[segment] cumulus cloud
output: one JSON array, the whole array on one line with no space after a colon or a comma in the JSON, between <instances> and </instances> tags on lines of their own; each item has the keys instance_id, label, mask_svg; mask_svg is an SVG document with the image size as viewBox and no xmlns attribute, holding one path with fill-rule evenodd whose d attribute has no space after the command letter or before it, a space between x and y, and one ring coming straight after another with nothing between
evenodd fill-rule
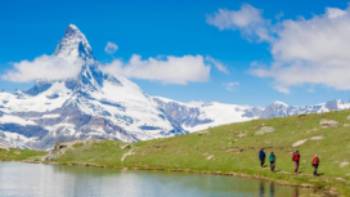
<instances>
[{"instance_id":1,"label":"cumulus cloud","mask_svg":"<svg viewBox=\"0 0 350 197\"><path fill-rule=\"evenodd\" d=\"M207 16L207 23L216 27L221 30L240 30L244 36L248 38L253 40L264 41L271 41L272 39L270 22L262 17L262 11L248 4L243 4L239 10L220 9L215 13Z\"/></svg>"},{"instance_id":2,"label":"cumulus cloud","mask_svg":"<svg viewBox=\"0 0 350 197\"><path fill-rule=\"evenodd\" d=\"M73 62L63 58L55 56L41 55L43 56L38 57L31 61L29 60L24 60L13 64L13 68L5 73L1 78L5 80L17 82L27 82L41 80L51 81L54 80L61 80L78 77L77 76L80 71L82 63L78 60Z\"/></svg>"},{"instance_id":3,"label":"cumulus cloud","mask_svg":"<svg viewBox=\"0 0 350 197\"><path fill-rule=\"evenodd\" d=\"M314 16L308 19L304 18L284 20L272 25L268 20L264 19L260 10L250 5L245 4L238 10L233 10L221 9L206 18L208 23L215 26L221 30L230 30L234 29L239 30L250 39L255 36L261 41L265 41L271 45L272 62L268 66L264 65L257 66L255 61L250 71L253 75L264 78L273 78L275 89L286 94L290 91L290 87L308 84L315 85L324 85L339 90L350 90L350 63L350 8L343 9L335 8L327 8L323 14Z\"/></svg>"},{"instance_id":4,"label":"cumulus cloud","mask_svg":"<svg viewBox=\"0 0 350 197\"><path fill-rule=\"evenodd\" d=\"M207 59L200 55L187 55L179 57L173 56L169 56L157 58L152 57L145 59L138 55L133 55L128 62L124 63L122 61L118 60L113 61L111 64L105 65L104 70L112 74L119 75L123 75L130 78L142 79L146 80L157 81L168 84L177 84L184 85L190 82L204 82L208 80L210 76L211 63L205 60Z\"/></svg>"},{"instance_id":5,"label":"cumulus cloud","mask_svg":"<svg viewBox=\"0 0 350 197\"><path fill-rule=\"evenodd\" d=\"M252 70L253 74L260 77L268 77L275 79L275 86L277 90L287 93L290 87L306 84L321 84L339 90L350 90L350 80L349 76L350 70L350 36L350 13L349 9L344 10L336 8L328 8L324 14L307 19L291 20L284 21L280 29L277 33L277 39L271 43L272 48L271 52L273 56L273 64L268 68L256 68Z\"/></svg>"},{"instance_id":6,"label":"cumulus cloud","mask_svg":"<svg viewBox=\"0 0 350 197\"><path fill-rule=\"evenodd\" d=\"M122 75L129 78L141 79L161 82L167 84L174 84L185 85L191 82L206 82L210 77L210 72L211 68L215 68L224 73L228 73L228 69L219 61L211 57L207 57L199 55L170 56L142 58L141 56L135 54L127 61L123 61L119 59L115 59L109 64L101 65L104 71L117 76ZM50 81L72 79L76 78L81 70L82 62L78 58L74 63L70 59L54 56L43 55L31 61L25 60L13 64L13 67L1 76L2 79L15 82Z\"/></svg>"},{"instance_id":7,"label":"cumulus cloud","mask_svg":"<svg viewBox=\"0 0 350 197\"><path fill-rule=\"evenodd\" d=\"M119 48L119 46L115 43L110 41L108 42L107 43L105 47L105 49L104 49L107 54L114 54Z\"/></svg>"},{"instance_id":8,"label":"cumulus cloud","mask_svg":"<svg viewBox=\"0 0 350 197\"><path fill-rule=\"evenodd\" d=\"M223 84L226 90L230 92L234 91L236 88L240 86L240 83L235 81L230 81L232 82L228 82Z\"/></svg>"}]
</instances>

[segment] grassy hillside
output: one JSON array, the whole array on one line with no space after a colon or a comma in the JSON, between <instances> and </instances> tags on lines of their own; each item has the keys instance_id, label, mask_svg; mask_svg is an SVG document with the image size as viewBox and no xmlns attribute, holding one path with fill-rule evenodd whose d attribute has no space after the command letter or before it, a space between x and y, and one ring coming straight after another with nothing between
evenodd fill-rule
<instances>
[{"instance_id":1,"label":"grassy hillside","mask_svg":"<svg viewBox=\"0 0 350 197\"><path fill-rule=\"evenodd\" d=\"M36 160L47 154L46 152L30 150L28 149L19 150L21 149L4 149L0 148L0 161L17 161Z\"/></svg>"},{"instance_id":2,"label":"grassy hillside","mask_svg":"<svg viewBox=\"0 0 350 197\"><path fill-rule=\"evenodd\" d=\"M342 111L322 114L316 114L266 120L257 120L243 123L221 126L185 136L141 142L129 145L112 141L108 141L79 143L67 149L62 153L56 155L55 162L63 164L75 164L90 165L119 168L140 169L179 170L193 172L228 174L242 174L299 184L312 184L324 188L335 188L345 195L350 195L350 111ZM277 156L277 172L271 173L267 167L263 169L258 166L257 151L264 146L268 152L273 150ZM296 149L300 150L302 158L300 175L293 175L293 165L291 161L291 152ZM311 158L314 153L319 154L321 161L320 170L321 176L317 177L312 176Z\"/></svg>"}]
</instances>

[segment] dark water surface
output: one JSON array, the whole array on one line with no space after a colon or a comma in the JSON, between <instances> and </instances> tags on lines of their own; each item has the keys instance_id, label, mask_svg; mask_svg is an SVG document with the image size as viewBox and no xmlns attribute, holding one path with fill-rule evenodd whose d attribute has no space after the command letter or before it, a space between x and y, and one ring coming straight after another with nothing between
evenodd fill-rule
<instances>
[{"instance_id":1,"label":"dark water surface","mask_svg":"<svg viewBox=\"0 0 350 197\"><path fill-rule=\"evenodd\" d=\"M168 197L217 197L226 196L243 197L247 196L268 197L286 197L309 196L311 191L294 187L283 186L269 182L228 176L196 175L177 173L151 172L139 172L132 171L122 172L115 170L111 170L81 167L57 166L37 164L5 162L0 164L0 196L3 197L103 197L147 197L151 196Z\"/></svg>"}]
</instances>

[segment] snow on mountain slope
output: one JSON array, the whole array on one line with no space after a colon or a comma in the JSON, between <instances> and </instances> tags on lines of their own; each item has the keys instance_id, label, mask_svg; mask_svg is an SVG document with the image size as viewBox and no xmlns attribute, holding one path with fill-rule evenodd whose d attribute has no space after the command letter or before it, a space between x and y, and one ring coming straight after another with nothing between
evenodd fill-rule
<instances>
[{"instance_id":1,"label":"snow on mountain slope","mask_svg":"<svg viewBox=\"0 0 350 197\"><path fill-rule=\"evenodd\" d=\"M154 99L160 106L167 115L169 119L177 123L178 126L190 132L198 131L206 128L229 123L240 122L254 119L259 118L248 112L253 111L253 107L247 106L243 106L231 104L227 104L216 102L207 103L201 102L197 102L183 103L172 100L166 98L158 97L154 97Z\"/></svg>"},{"instance_id":2,"label":"snow on mountain slope","mask_svg":"<svg viewBox=\"0 0 350 197\"><path fill-rule=\"evenodd\" d=\"M67 97L71 94L71 90L67 89L64 82L57 82L48 85L47 89L35 95L28 94L23 92L18 92L15 94L4 93L0 93L0 98L3 104L4 111L11 112L27 112L31 111L40 112L50 111L57 108L61 107L65 101ZM43 86L43 82L39 82L35 87ZM32 93L33 90L27 90Z\"/></svg>"},{"instance_id":3,"label":"snow on mountain slope","mask_svg":"<svg viewBox=\"0 0 350 197\"><path fill-rule=\"evenodd\" d=\"M296 106L289 106L289 105L285 103L280 101L276 101L264 108L264 110L260 111L257 115L261 118L285 117L287 116L304 114L317 113L321 113L339 110L350 109L350 104L340 100L335 100L331 101L327 101L329 102L314 105Z\"/></svg>"},{"instance_id":4,"label":"snow on mountain slope","mask_svg":"<svg viewBox=\"0 0 350 197\"><path fill-rule=\"evenodd\" d=\"M102 71L100 63L94 58L91 47L83 33L74 25L69 25L64 35L52 56L61 58L73 66L78 66L79 74L74 78L65 80L47 81L39 81L30 89L26 91L18 91L14 93L0 92L0 147L7 147L11 146L23 148L50 149L58 142L93 139L113 139L131 142L184 134L223 124L246 121L259 118L281 117L307 113L319 113L350 108L350 104L339 100L331 101L322 104L296 107L288 105L279 101L273 103L265 108L221 103L217 102L195 102L185 103L159 97L152 97L144 93L136 84L121 76L112 76Z\"/></svg>"},{"instance_id":5,"label":"snow on mountain slope","mask_svg":"<svg viewBox=\"0 0 350 197\"><path fill-rule=\"evenodd\" d=\"M202 130L211 127L231 123L247 121L260 118L263 119L278 117L285 117L295 115L315 113L321 113L339 110L350 109L350 103L339 100L329 101L328 102L314 105L298 106L292 106L280 101L276 101L265 107L261 107L227 104L215 102L203 103L205 102L195 102L185 103L161 97L154 97L154 99L159 105L162 110L166 113L168 118L173 122L174 122L180 127L190 132Z\"/></svg>"},{"instance_id":6,"label":"snow on mountain slope","mask_svg":"<svg viewBox=\"0 0 350 197\"><path fill-rule=\"evenodd\" d=\"M25 137L19 134L15 133L8 132L0 130L0 148L8 148L12 147L25 148L31 148L26 144L28 144L32 143L32 139L28 138Z\"/></svg>"},{"instance_id":7,"label":"snow on mountain slope","mask_svg":"<svg viewBox=\"0 0 350 197\"><path fill-rule=\"evenodd\" d=\"M35 86L27 91L13 94L4 92L0 92L0 109L4 114L0 118L0 128L2 135L2 141L7 140L16 146L20 146L12 140L15 133L17 138L22 140L25 145L34 148L46 149L51 147L57 142L86 139L117 139L130 142L177 135L187 133L183 130L174 127L151 97L144 94L137 85L125 78L121 77L116 78L105 73L101 70L99 62L94 59L91 47L85 37L75 25L69 25L62 40L58 45L54 55L62 58L66 58L68 62L81 62L81 70L76 79L55 81L51 82L43 81L37 82Z\"/></svg>"},{"instance_id":8,"label":"snow on mountain slope","mask_svg":"<svg viewBox=\"0 0 350 197\"><path fill-rule=\"evenodd\" d=\"M201 112L200 117L208 119L213 120L211 123L199 125L195 127L189 128L184 127L184 128L189 130L190 131L196 131L201 130L206 128L229 123L240 122L254 119L259 117L251 116L247 113L251 108L252 107L246 106L242 106L230 104L226 104L215 102L211 103L204 103L196 106L202 110L200 110Z\"/></svg>"},{"instance_id":9,"label":"snow on mountain slope","mask_svg":"<svg viewBox=\"0 0 350 197\"><path fill-rule=\"evenodd\" d=\"M69 24L65 32L64 36L58 45L54 54L59 57L61 57L68 60L75 61L78 59L93 61L92 50L92 48L89 43L85 36L78 28L78 27L73 24Z\"/></svg>"},{"instance_id":10,"label":"snow on mountain slope","mask_svg":"<svg viewBox=\"0 0 350 197\"><path fill-rule=\"evenodd\" d=\"M36 125L36 123L32 121L28 120L26 120L18 116L9 115L5 114L5 115L0 116L1 117L0 122L0 124L4 124L11 123L23 125Z\"/></svg>"}]
</instances>

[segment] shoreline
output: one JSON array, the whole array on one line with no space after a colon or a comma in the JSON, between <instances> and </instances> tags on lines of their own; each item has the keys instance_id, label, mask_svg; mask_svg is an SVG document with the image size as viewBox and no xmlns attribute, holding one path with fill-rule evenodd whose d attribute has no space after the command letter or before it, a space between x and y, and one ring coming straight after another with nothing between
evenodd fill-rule
<instances>
[{"instance_id":1,"label":"shoreline","mask_svg":"<svg viewBox=\"0 0 350 197\"><path fill-rule=\"evenodd\" d=\"M266 176L258 175L251 175L247 173L241 172L233 172L211 171L207 171L188 169L174 169L156 168L141 166L126 166L122 167L112 166L99 165L90 163L80 163L74 162L70 163L48 162L24 161L26 163L43 164L48 165L63 166L82 167L91 168L110 169L114 169L118 170L122 172L125 171L134 171L157 172L181 173L185 174L194 175L206 175L219 176L236 177L253 180L260 180L268 182L273 182L280 185L285 186L292 187L296 187L313 190L314 193L318 196L341 196L341 193L334 188L327 188L318 186L314 184L305 182L306 183L300 183L286 180L282 179L277 179Z\"/></svg>"}]
</instances>

